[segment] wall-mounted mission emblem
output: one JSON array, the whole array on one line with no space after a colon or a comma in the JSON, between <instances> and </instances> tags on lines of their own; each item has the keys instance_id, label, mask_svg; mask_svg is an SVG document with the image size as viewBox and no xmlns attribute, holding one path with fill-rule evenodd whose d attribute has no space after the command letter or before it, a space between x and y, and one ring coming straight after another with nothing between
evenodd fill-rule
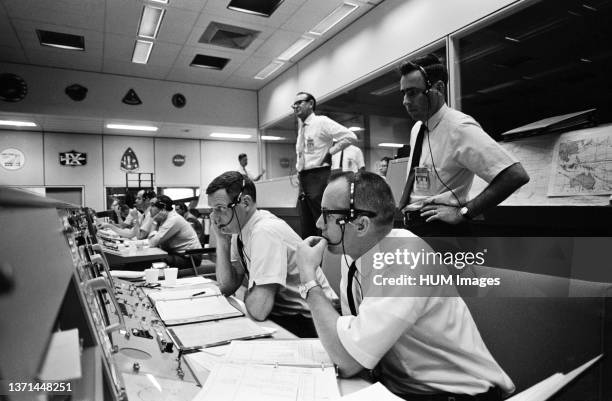
<instances>
[{"instance_id":1,"label":"wall-mounted mission emblem","mask_svg":"<svg viewBox=\"0 0 612 401\"><path fill-rule=\"evenodd\" d=\"M23 152L18 149L12 148L8 148L0 151L0 164L4 169L11 170L16 170L20 169L24 166L25 162L25 156Z\"/></svg>"},{"instance_id":2,"label":"wall-mounted mission emblem","mask_svg":"<svg viewBox=\"0 0 612 401\"><path fill-rule=\"evenodd\" d=\"M172 161L173 164L178 167L183 166L186 160L186 159L184 155L177 154L173 156Z\"/></svg>"},{"instance_id":3,"label":"wall-mounted mission emblem","mask_svg":"<svg viewBox=\"0 0 612 401\"><path fill-rule=\"evenodd\" d=\"M60 165L76 167L77 166L83 166L87 164L87 154L82 152L74 151L76 150L72 150L68 152L59 152L59 159Z\"/></svg>"},{"instance_id":4,"label":"wall-mounted mission emblem","mask_svg":"<svg viewBox=\"0 0 612 401\"><path fill-rule=\"evenodd\" d=\"M120 167L122 171L131 172L139 169L139 163L135 153L129 146L121 158L121 162Z\"/></svg>"}]
</instances>

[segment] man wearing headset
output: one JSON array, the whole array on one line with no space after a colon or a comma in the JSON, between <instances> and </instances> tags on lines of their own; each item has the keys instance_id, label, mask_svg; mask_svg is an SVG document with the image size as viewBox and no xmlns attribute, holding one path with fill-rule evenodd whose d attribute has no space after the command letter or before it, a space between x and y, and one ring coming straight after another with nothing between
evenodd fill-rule
<instances>
[{"instance_id":1,"label":"man wearing headset","mask_svg":"<svg viewBox=\"0 0 612 401\"><path fill-rule=\"evenodd\" d=\"M424 401L457 400L501 401L503 393L514 391L513 383L489 352L464 301L453 286L401 285L394 285L401 277L416 274L444 274L443 266L421 262L409 268L397 254L426 252L432 249L421 239L404 229L392 229L395 205L391 190L383 178L374 173L362 172L355 174L349 173L333 178L325 189L322 201L322 214L317 223L323 237L309 237L298 245L297 260L303 287L321 342L343 376L350 377L366 369L392 392L407 400ZM341 316L325 297L315 275L326 248L332 253L341 255ZM383 278L396 280L385 285Z\"/></svg>"},{"instance_id":2,"label":"man wearing headset","mask_svg":"<svg viewBox=\"0 0 612 401\"><path fill-rule=\"evenodd\" d=\"M171 198L165 195L158 195L151 204L150 211L153 221L153 226L157 227L157 231L149 238L149 246L154 247L160 247L169 253L166 259L169 266L178 267L179 269L192 267L191 263L188 259L176 254L176 253L192 249L198 249L201 247L198 236L191 224L187 221L173 209L173 202ZM192 258L197 267L201 262L201 257L197 255Z\"/></svg>"},{"instance_id":3,"label":"man wearing headset","mask_svg":"<svg viewBox=\"0 0 612 401\"><path fill-rule=\"evenodd\" d=\"M217 251L216 276L223 294L228 295L234 294L246 279L247 290L244 301L248 312L256 320L262 321L269 318L300 337L318 337L308 307L298 290L300 279L296 263L296 248L301 239L287 223L267 211L257 209L255 186L251 180L237 171L230 171L222 174L214 179L207 188L208 204L212 209L211 220L211 227L217 240ZM329 298L338 301L321 270L314 272Z\"/></svg>"},{"instance_id":4,"label":"man wearing headset","mask_svg":"<svg viewBox=\"0 0 612 401\"><path fill-rule=\"evenodd\" d=\"M403 104L411 118L417 121L411 133L411 162L408 178L400 202L400 208L405 215L407 228L419 235L460 235L465 232L466 223L486 210L499 204L520 187L529 181L529 177L519 162L488 135L473 118L447 106L445 102L448 75L445 67L435 55L431 54L413 61L405 61L399 66L401 91L403 96ZM479 195L468 201L467 197L475 174L490 184Z\"/></svg>"}]
</instances>

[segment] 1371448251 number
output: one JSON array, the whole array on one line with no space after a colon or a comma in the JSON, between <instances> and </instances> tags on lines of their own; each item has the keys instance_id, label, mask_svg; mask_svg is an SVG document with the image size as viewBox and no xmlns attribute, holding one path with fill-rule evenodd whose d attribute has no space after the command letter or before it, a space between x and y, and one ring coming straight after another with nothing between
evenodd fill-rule
<instances>
[{"instance_id":1,"label":"1371448251 number","mask_svg":"<svg viewBox=\"0 0 612 401\"><path fill-rule=\"evenodd\" d=\"M32 392L55 393L63 393L72 391L72 382L14 382L10 381L6 383L6 388L9 393L16 392Z\"/></svg>"}]
</instances>

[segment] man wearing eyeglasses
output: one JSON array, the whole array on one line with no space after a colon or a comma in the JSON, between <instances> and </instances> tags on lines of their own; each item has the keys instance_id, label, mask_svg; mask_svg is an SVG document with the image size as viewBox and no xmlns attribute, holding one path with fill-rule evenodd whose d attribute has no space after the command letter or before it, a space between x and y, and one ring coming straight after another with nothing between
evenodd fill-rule
<instances>
[{"instance_id":1,"label":"man wearing eyeglasses","mask_svg":"<svg viewBox=\"0 0 612 401\"><path fill-rule=\"evenodd\" d=\"M404 399L417 401L462 400L501 401L502 394L514 391L513 383L489 352L466 305L453 286L411 285L406 276L445 274L442 266L420 262L409 265L411 259L403 256L432 250L424 241L405 230L392 229L395 205L391 190L383 178L373 172L340 175L332 179L325 190L322 201L322 214L317 223L324 237L309 237L298 245L297 262L309 306L322 344L344 377L354 376L365 369L390 390ZM341 316L325 297L314 273L320 264L326 247L332 253L341 255Z\"/></svg>"},{"instance_id":2,"label":"man wearing eyeglasses","mask_svg":"<svg viewBox=\"0 0 612 401\"><path fill-rule=\"evenodd\" d=\"M245 305L251 317L260 321L269 318L300 337L317 337L310 311L298 288L300 280L296 262L296 248L301 239L287 223L267 211L257 209L255 186L251 180L237 171L229 171L215 178L206 189L208 204L212 209L211 220L211 230L216 237L217 251L216 276L223 294L232 295L245 282L246 286ZM337 297L329 285L320 268L313 274L319 279L327 297L337 301Z\"/></svg>"},{"instance_id":3,"label":"man wearing eyeglasses","mask_svg":"<svg viewBox=\"0 0 612 401\"><path fill-rule=\"evenodd\" d=\"M447 106L445 102L448 75L445 67L435 55L431 54L416 60L403 62L399 68L401 76L400 83L404 106L412 119L416 121L411 134L411 161L408 177L399 205L406 218L407 228L419 235L459 235L469 233L468 221L500 203L528 181L529 177L520 163L485 132L473 118ZM473 199L467 199L475 174L490 184Z\"/></svg>"},{"instance_id":4,"label":"man wearing eyeglasses","mask_svg":"<svg viewBox=\"0 0 612 401\"><path fill-rule=\"evenodd\" d=\"M299 206L301 222L302 236L317 235L316 222L320 214L321 198L330 174L331 156L354 144L358 141L356 135L345 127L325 116L315 115L316 105L316 99L310 94L306 92L298 92L292 106L294 113L298 120L298 135L296 145L296 168L299 174L300 188Z\"/></svg>"}]
</instances>

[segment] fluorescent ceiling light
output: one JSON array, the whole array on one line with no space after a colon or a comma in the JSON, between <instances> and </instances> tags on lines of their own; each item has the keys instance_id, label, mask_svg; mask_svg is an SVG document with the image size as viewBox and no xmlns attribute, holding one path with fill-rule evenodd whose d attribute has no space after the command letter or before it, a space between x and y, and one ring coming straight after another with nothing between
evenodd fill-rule
<instances>
[{"instance_id":1,"label":"fluorescent ceiling light","mask_svg":"<svg viewBox=\"0 0 612 401\"><path fill-rule=\"evenodd\" d=\"M378 145L379 147L396 148L400 148L404 146L404 144L394 143L379 143Z\"/></svg>"},{"instance_id":2,"label":"fluorescent ceiling light","mask_svg":"<svg viewBox=\"0 0 612 401\"><path fill-rule=\"evenodd\" d=\"M358 131L363 131L364 129L364 128L356 126L353 126L348 128L348 130L355 132Z\"/></svg>"},{"instance_id":3,"label":"fluorescent ceiling light","mask_svg":"<svg viewBox=\"0 0 612 401\"><path fill-rule=\"evenodd\" d=\"M311 43L316 39L306 36L302 36L293 44L277 57L278 60L285 61L289 60L299 53Z\"/></svg>"},{"instance_id":4,"label":"fluorescent ceiling light","mask_svg":"<svg viewBox=\"0 0 612 401\"><path fill-rule=\"evenodd\" d=\"M169 0L150 0L148 1L160 3L163 4L168 4Z\"/></svg>"},{"instance_id":5,"label":"fluorescent ceiling light","mask_svg":"<svg viewBox=\"0 0 612 401\"><path fill-rule=\"evenodd\" d=\"M389 94L393 92L395 92L399 95L400 94L399 85L398 83L394 83L392 84L384 87L371 92L370 94L377 96L384 96Z\"/></svg>"},{"instance_id":6,"label":"fluorescent ceiling light","mask_svg":"<svg viewBox=\"0 0 612 401\"><path fill-rule=\"evenodd\" d=\"M129 130L140 131L150 131L154 132L158 130L158 127L154 126L135 125L123 124L108 124L107 123L106 128L111 129Z\"/></svg>"},{"instance_id":7,"label":"fluorescent ceiling light","mask_svg":"<svg viewBox=\"0 0 612 401\"><path fill-rule=\"evenodd\" d=\"M222 138L242 139L246 139L251 138L251 135L247 134L243 134L223 133L211 133L209 137Z\"/></svg>"},{"instance_id":8,"label":"fluorescent ceiling light","mask_svg":"<svg viewBox=\"0 0 612 401\"><path fill-rule=\"evenodd\" d=\"M35 123L26 121L22 121L4 120L0 120L0 126L6 126L27 127L34 127L38 126Z\"/></svg>"},{"instance_id":9,"label":"fluorescent ceiling light","mask_svg":"<svg viewBox=\"0 0 612 401\"><path fill-rule=\"evenodd\" d=\"M322 35L330 29L337 24L351 13L358 8L358 5L349 2L345 2L331 13L312 29L309 33L316 35Z\"/></svg>"},{"instance_id":10,"label":"fluorescent ceiling light","mask_svg":"<svg viewBox=\"0 0 612 401\"><path fill-rule=\"evenodd\" d=\"M165 10L161 8L148 5L144 5L142 13L138 30L138 36L151 39L155 39L158 33L162 20Z\"/></svg>"},{"instance_id":11,"label":"fluorescent ceiling light","mask_svg":"<svg viewBox=\"0 0 612 401\"><path fill-rule=\"evenodd\" d=\"M262 138L260 139L264 140L273 141L277 141L286 139L285 137L275 136L268 136L264 135L260 137Z\"/></svg>"},{"instance_id":12,"label":"fluorescent ceiling light","mask_svg":"<svg viewBox=\"0 0 612 401\"><path fill-rule=\"evenodd\" d=\"M153 42L141 40L136 40L132 60L133 63L147 64L153 46Z\"/></svg>"},{"instance_id":13,"label":"fluorescent ceiling light","mask_svg":"<svg viewBox=\"0 0 612 401\"><path fill-rule=\"evenodd\" d=\"M256 79L261 79L261 80L265 79L279 69L284 63L285 62L278 61L274 61L262 69L258 74L253 77Z\"/></svg>"}]
</instances>

